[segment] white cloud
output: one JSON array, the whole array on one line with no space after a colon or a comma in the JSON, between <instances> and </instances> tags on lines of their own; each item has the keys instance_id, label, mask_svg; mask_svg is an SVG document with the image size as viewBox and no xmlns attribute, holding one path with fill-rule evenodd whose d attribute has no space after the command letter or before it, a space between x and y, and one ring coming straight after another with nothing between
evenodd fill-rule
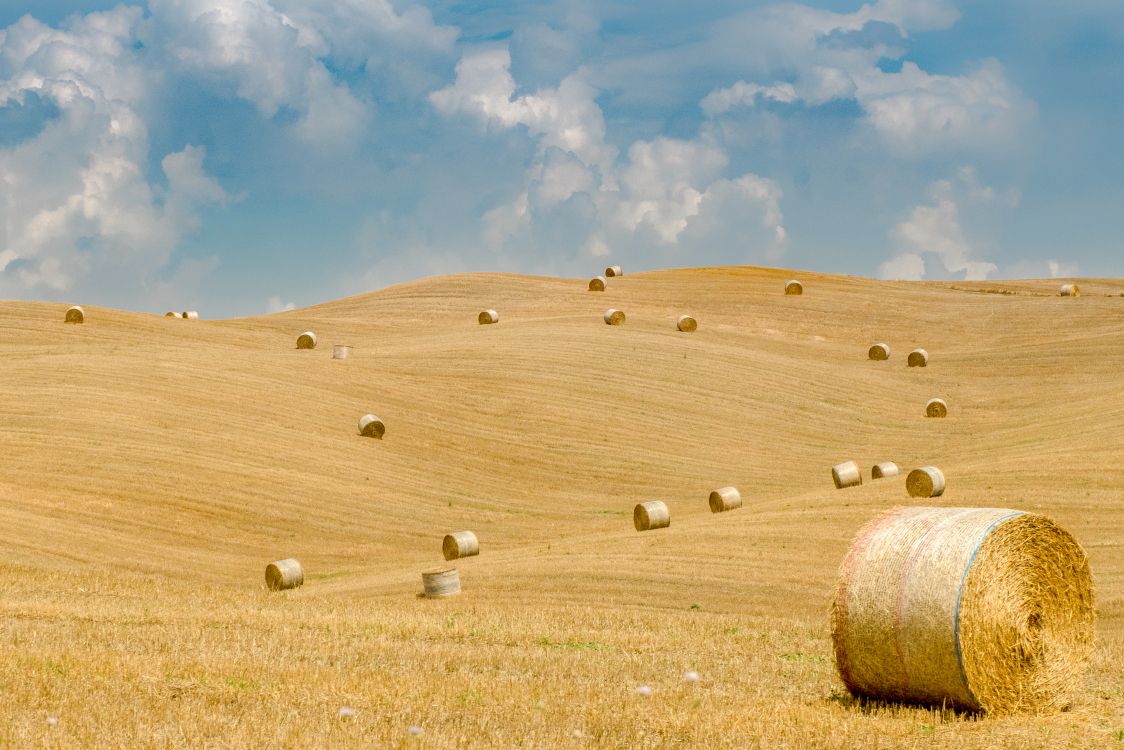
<instances>
[{"instance_id":1,"label":"white cloud","mask_svg":"<svg viewBox=\"0 0 1124 750\"><path fill-rule=\"evenodd\" d=\"M718 115L740 106L754 106L759 99L766 99L783 103L790 103L797 100L797 95L794 87L790 84L780 84L769 86L763 86L739 81L730 87L713 91L703 99L700 105L705 113L710 116Z\"/></svg>"},{"instance_id":2,"label":"white cloud","mask_svg":"<svg viewBox=\"0 0 1124 750\"><path fill-rule=\"evenodd\" d=\"M285 303L279 295L272 295L267 301L266 312L269 314L284 312L296 309L296 305L291 302Z\"/></svg>"},{"instance_id":3,"label":"white cloud","mask_svg":"<svg viewBox=\"0 0 1124 750\"><path fill-rule=\"evenodd\" d=\"M880 265L879 274L881 278L895 280L922 280L925 275L925 265L923 257L916 253L902 253L892 257Z\"/></svg>"}]
</instances>

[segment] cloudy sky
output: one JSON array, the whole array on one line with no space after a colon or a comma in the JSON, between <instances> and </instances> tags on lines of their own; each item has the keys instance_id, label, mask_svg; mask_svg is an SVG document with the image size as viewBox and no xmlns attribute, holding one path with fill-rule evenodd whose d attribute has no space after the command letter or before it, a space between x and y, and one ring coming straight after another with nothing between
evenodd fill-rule
<instances>
[{"instance_id":1,"label":"cloudy sky","mask_svg":"<svg viewBox=\"0 0 1124 750\"><path fill-rule=\"evenodd\" d=\"M612 261L633 270L693 265L762 264L891 278L930 279L1124 275L1124 5L1112 0L895 0L788 3L711 0L492 2L382 0L0 0L0 297L69 301L139 310L198 309L210 317L256 314L309 304L438 273L495 270L588 277Z\"/></svg>"}]
</instances>

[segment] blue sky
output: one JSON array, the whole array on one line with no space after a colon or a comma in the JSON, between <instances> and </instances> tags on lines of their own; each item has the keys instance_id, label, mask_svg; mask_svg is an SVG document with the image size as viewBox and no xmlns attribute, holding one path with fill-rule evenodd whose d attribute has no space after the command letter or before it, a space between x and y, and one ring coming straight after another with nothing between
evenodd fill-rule
<instances>
[{"instance_id":1,"label":"blue sky","mask_svg":"<svg viewBox=\"0 0 1124 750\"><path fill-rule=\"evenodd\" d=\"M559 2L484 3L371 0L151 0L135 3L0 0L0 298L47 299L142 310L199 309L209 317L248 315L313 303L434 274L487 270L589 277L612 261L630 270L713 264L767 264L887 278L940 279L1124 275L1124 7L1114 2L899 0L803 3Z\"/></svg>"}]
</instances>

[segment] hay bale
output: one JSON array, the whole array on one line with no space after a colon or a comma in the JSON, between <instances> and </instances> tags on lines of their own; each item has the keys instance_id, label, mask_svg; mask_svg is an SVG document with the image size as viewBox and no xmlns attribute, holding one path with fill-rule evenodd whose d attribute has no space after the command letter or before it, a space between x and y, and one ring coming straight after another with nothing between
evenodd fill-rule
<instances>
[{"instance_id":1,"label":"hay bale","mask_svg":"<svg viewBox=\"0 0 1124 750\"><path fill-rule=\"evenodd\" d=\"M910 352L907 358L907 367L926 367L928 363L929 357L926 350L919 348Z\"/></svg>"},{"instance_id":2,"label":"hay bale","mask_svg":"<svg viewBox=\"0 0 1124 750\"><path fill-rule=\"evenodd\" d=\"M623 273L620 265L614 265L606 268L604 274L605 277L619 277L623 275Z\"/></svg>"},{"instance_id":3,"label":"hay bale","mask_svg":"<svg viewBox=\"0 0 1124 750\"><path fill-rule=\"evenodd\" d=\"M303 570L299 561L293 558L276 561L267 565L265 572L265 578L268 589L276 591L295 588L303 585Z\"/></svg>"},{"instance_id":4,"label":"hay bale","mask_svg":"<svg viewBox=\"0 0 1124 750\"><path fill-rule=\"evenodd\" d=\"M661 501L647 501L636 505L634 509L634 525L637 531L644 531L670 527L670 513L666 504Z\"/></svg>"},{"instance_id":5,"label":"hay bale","mask_svg":"<svg viewBox=\"0 0 1124 750\"><path fill-rule=\"evenodd\" d=\"M466 530L451 533L444 536L442 546L443 555L446 560L452 560L465 557L475 556L479 554L479 543L475 533Z\"/></svg>"},{"instance_id":6,"label":"hay bale","mask_svg":"<svg viewBox=\"0 0 1124 750\"><path fill-rule=\"evenodd\" d=\"M943 494L946 484L944 474L938 467L926 466L911 471L907 476L906 485L908 493L912 497L928 498L937 497Z\"/></svg>"},{"instance_id":7,"label":"hay bale","mask_svg":"<svg viewBox=\"0 0 1124 750\"><path fill-rule=\"evenodd\" d=\"M1095 613L1091 574L1085 552L1068 532L1044 516L1009 509L898 507L876 518L860 531L841 566L831 612L832 638L838 672L851 693L875 699L950 706L995 714L1056 712L1069 705L1087 667L1094 640Z\"/></svg>"},{"instance_id":8,"label":"hay bale","mask_svg":"<svg viewBox=\"0 0 1124 750\"><path fill-rule=\"evenodd\" d=\"M709 496L709 506L712 513L724 512L742 507L742 499L738 490L734 487L724 487L712 491Z\"/></svg>"},{"instance_id":9,"label":"hay bale","mask_svg":"<svg viewBox=\"0 0 1124 750\"><path fill-rule=\"evenodd\" d=\"M333 345L332 359L344 360L350 358L352 351L352 347L348 345Z\"/></svg>"},{"instance_id":10,"label":"hay bale","mask_svg":"<svg viewBox=\"0 0 1124 750\"><path fill-rule=\"evenodd\" d=\"M316 334L311 331L306 331L299 335L296 344L297 349L315 349L317 345L318 341Z\"/></svg>"},{"instance_id":11,"label":"hay bale","mask_svg":"<svg viewBox=\"0 0 1124 750\"><path fill-rule=\"evenodd\" d=\"M624 324L625 320L625 312L611 308L604 313L604 320L606 324L615 326Z\"/></svg>"},{"instance_id":12,"label":"hay bale","mask_svg":"<svg viewBox=\"0 0 1124 750\"><path fill-rule=\"evenodd\" d=\"M883 361L888 360L890 355L890 349L888 345L884 343L876 343L869 348L868 353L868 357L870 360Z\"/></svg>"},{"instance_id":13,"label":"hay bale","mask_svg":"<svg viewBox=\"0 0 1124 750\"><path fill-rule=\"evenodd\" d=\"M180 314L173 311L170 311L165 313L164 317L171 318L180 318Z\"/></svg>"},{"instance_id":14,"label":"hay bale","mask_svg":"<svg viewBox=\"0 0 1124 750\"><path fill-rule=\"evenodd\" d=\"M484 310L479 313L478 318L478 322L480 325L493 324L498 323L499 319L498 312L494 310Z\"/></svg>"},{"instance_id":15,"label":"hay bale","mask_svg":"<svg viewBox=\"0 0 1124 750\"><path fill-rule=\"evenodd\" d=\"M84 309L80 306L72 306L65 313L64 319L65 323L80 324L84 323Z\"/></svg>"},{"instance_id":16,"label":"hay bale","mask_svg":"<svg viewBox=\"0 0 1124 750\"><path fill-rule=\"evenodd\" d=\"M1080 295L1080 287L1076 284L1063 284L1060 288L1059 295L1065 297L1076 297Z\"/></svg>"},{"instance_id":17,"label":"hay bale","mask_svg":"<svg viewBox=\"0 0 1124 750\"><path fill-rule=\"evenodd\" d=\"M788 280L785 285L785 295L802 295L803 288L801 283L796 280Z\"/></svg>"},{"instance_id":18,"label":"hay bale","mask_svg":"<svg viewBox=\"0 0 1124 750\"><path fill-rule=\"evenodd\" d=\"M847 488L853 486L858 486L862 484L862 473L855 461L846 461L833 467L831 472L833 481L837 489Z\"/></svg>"},{"instance_id":19,"label":"hay bale","mask_svg":"<svg viewBox=\"0 0 1124 750\"><path fill-rule=\"evenodd\" d=\"M677 329L682 332L694 332L697 328L697 321L692 316L686 315L681 315L677 321Z\"/></svg>"},{"instance_id":20,"label":"hay bale","mask_svg":"<svg viewBox=\"0 0 1124 750\"><path fill-rule=\"evenodd\" d=\"M358 425L359 433L363 436L381 439L385 433L385 425L378 417L372 414L367 414L360 418Z\"/></svg>"},{"instance_id":21,"label":"hay bale","mask_svg":"<svg viewBox=\"0 0 1124 750\"><path fill-rule=\"evenodd\" d=\"M927 402L925 411L926 417L935 418L943 418L947 416L947 404L943 399L937 398L933 398Z\"/></svg>"},{"instance_id":22,"label":"hay bale","mask_svg":"<svg viewBox=\"0 0 1124 750\"><path fill-rule=\"evenodd\" d=\"M901 472L897 464L893 462L881 462L873 466L871 472L872 480L896 476Z\"/></svg>"},{"instance_id":23,"label":"hay bale","mask_svg":"<svg viewBox=\"0 0 1124 750\"><path fill-rule=\"evenodd\" d=\"M603 292L606 288L606 276L597 276L590 280L588 286L589 291Z\"/></svg>"},{"instance_id":24,"label":"hay bale","mask_svg":"<svg viewBox=\"0 0 1124 750\"><path fill-rule=\"evenodd\" d=\"M424 596L428 598L443 598L460 594L461 590L459 572L455 567L440 567L422 573Z\"/></svg>"},{"instance_id":25,"label":"hay bale","mask_svg":"<svg viewBox=\"0 0 1124 750\"><path fill-rule=\"evenodd\" d=\"M197 320L199 316L197 311L185 311L181 314L183 319L192 320Z\"/></svg>"}]
</instances>

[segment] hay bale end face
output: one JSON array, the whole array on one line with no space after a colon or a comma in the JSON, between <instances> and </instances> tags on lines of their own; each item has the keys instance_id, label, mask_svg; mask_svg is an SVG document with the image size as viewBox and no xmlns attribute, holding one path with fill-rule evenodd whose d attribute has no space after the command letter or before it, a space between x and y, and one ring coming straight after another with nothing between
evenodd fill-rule
<instances>
[{"instance_id":1,"label":"hay bale end face","mask_svg":"<svg viewBox=\"0 0 1124 750\"><path fill-rule=\"evenodd\" d=\"M723 487L711 492L709 496L709 506L712 513L716 513L730 511L742 507L742 499L738 490L734 487Z\"/></svg>"},{"instance_id":2,"label":"hay bale end face","mask_svg":"<svg viewBox=\"0 0 1124 750\"><path fill-rule=\"evenodd\" d=\"M888 345L884 343L876 343L868 349L868 356L869 360L882 361L888 360L890 355L890 349Z\"/></svg>"},{"instance_id":3,"label":"hay bale end face","mask_svg":"<svg viewBox=\"0 0 1124 750\"><path fill-rule=\"evenodd\" d=\"M442 546L443 557L447 560L451 560L478 555L480 550L478 539L472 531L465 530L451 533L444 536Z\"/></svg>"},{"instance_id":4,"label":"hay bale end face","mask_svg":"<svg viewBox=\"0 0 1124 750\"><path fill-rule=\"evenodd\" d=\"M907 476L906 485L908 493L911 497L926 498L937 497L943 494L946 486L944 474L938 467L927 466L912 470Z\"/></svg>"},{"instance_id":5,"label":"hay bale end face","mask_svg":"<svg viewBox=\"0 0 1124 750\"><path fill-rule=\"evenodd\" d=\"M849 461L838 464L832 468L832 478L836 488L840 489L854 486L858 486L862 484L862 473L855 461Z\"/></svg>"},{"instance_id":6,"label":"hay bale end face","mask_svg":"<svg viewBox=\"0 0 1124 750\"><path fill-rule=\"evenodd\" d=\"M893 462L882 462L873 466L871 472L872 480L896 476L901 472L897 464Z\"/></svg>"},{"instance_id":7,"label":"hay bale end face","mask_svg":"<svg viewBox=\"0 0 1124 750\"><path fill-rule=\"evenodd\" d=\"M681 315L677 321L677 329L682 332L694 332L697 328L697 322L691 315Z\"/></svg>"},{"instance_id":8,"label":"hay bale end face","mask_svg":"<svg viewBox=\"0 0 1124 750\"><path fill-rule=\"evenodd\" d=\"M1078 285L1074 284L1063 284L1060 288L1059 295L1065 297L1076 297L1080 295L1080 289Z\"/></svg>"},{"instance_id":9,"label":"hay bale end face","mask_svg":"<svg viewBox=\"0 0 1124 750\"><path fill-rule=\"evenodd\" d=\"M943 418L947 416L947 404L943 399L937 398L933 398L927 402L925 411L926 417L933 418Z\"/></svg>"},{"instance_id":10,"label":"hay bale end face","mask_svg":"<svg viewBox=\"0 0 1124 750\"><path fill-rule=\"evenodd\" d=\"M1086 554L1070 534L1046 517L1010 509L906 507L887 511L860 530L841 566L831 610L831 629L836 665L843 682L853 694L876 699L949 706L995 714L1040 713L1065 709L1082 681L1094 644L1095 609L1091 575Z\"/></svg>"},{"instance_id":11,"label":"hay bale end face","mask_svg":"<svg viewBox=\"0 0 1124 750\"><path fill-rule=\"evenodd\" d=\"M625 321L625 312L611 308L604 313L604 320L606 324L614 326L624 325Z\"/></svg>"},{"instance_id":12,"label":"hay bale end face","mask_svg":"<svg viewBox=\"0 0 1124 750\"><path fill-rule=\"evenodd\" d=\"M460 594L461 588L458 570L454 567L444 567L422 572L424 594L425 598L443 598Z\"/></svg>"},{"instance_id":13,"label":"hay bale end face","mask_svg":"<svg viewBox=\"0 0 1124 750\"><path fill-rule=\"evenodd\" d=\"M926 367L929 360L929 355L925 349L918 348L910 352L907 358L907 363L908 367Z\"/></svg>"},{"instance_id":14,"label":"hay bale end face","mask_svg":"<svg viewBox=\"0 0 1124 750\"><path fill-rule=\"evenodd\" d=\"M590 280L588 286L589 291L603 292L606 288L606 278L603 276L597 276Z\"/></svg>"},{"instance_id":15,"label":"hay bale end face","mask_svg":"<svg viewBox=\"0 0 1124 750\"><path fill-rule=\"evenodd\" d=\"M306 331L299 335L296 344L297 349L315 349L317 345L318 341L316 334L311 331Z\"/></svg>"},{"instance_id":16,"label":"hay bale end face","mask_svg":"<svg viewBox=\"0 0 1124 750\"><path fill-rule=\"evenodd\" d=\"M785 295L802 295L803 289L801 282L794 280L789 280L785 285Z\"/></svg>"},{"instance_id":17,"label":"hay bale end face","mask_svg":"<svg viewBox=\"0 0 1124 750\"><path fill-rule=\"evenodd\" d=\"M332 359L344 360L350 358L352 353L352 347L348 345L333 345Z\"/></svg>"},{"instance_id":18,"label":"hay bale end face","mask_svg":"<svg viewBox=\"0 0 1124 750\"><path fill-rule=\"evenodd\" d=\"M276 591L297 588L303 584L303 570L299 561L291 558L271 562L267 567L265 573L265 578L268 589Z\"/></svg>"},{"instance_id":19,"label":"hay bale end face","mask_svg":"<svg viewBox=\"0 0 1124 750\"><path fill-rule=\"evenodd\" d=\"M623 273L620 265L614 265L606 268L604 274L605 277L619 277L623 275Z\"/></svg>"},{"instance_id":20,"label":"hay bale end face","mask_svg":"<svg viewBox=\"0 0 1124 750\"><path fill-rule=\"evenodd\" d=\"M478 318L478 322L480 325L493 324L498 323L499 319L498 312L494 310L484 310L479 313Z\"/></svg>"},{"instance_id":21,"label":"hay bale end face","mask_svg":"<svg viewBox=\"0 0 1124 750\"><path fill-rule=\"evenodd\" d=\"M385 425L378 417L372 414L367 414L360 418L358 425L359 432L362 436L380 439L385 435Z\"/></svg>"},{"instance_id":22,"label":"hay bale end face","mask_svg":"<svg viewBox=\"0 0 1124 750\"><path fill-rule=\"evenodd\" d=\"M670 513L666 504L661 501L647 501L636 505L634 509L634 525L637 531L644 531L670 527Z\"/></svg>"},{"instance_id":23,"label":"hay bale end face","mask_svg":"<svg viewBox=\"0 0 1124 750\"><path fill-rule=\"evenodd\" d=\"M66 323L79 324L84 323L84 309L80 306L72 306L66 310L64 319Z\"/></svg>"}]
</instances>

